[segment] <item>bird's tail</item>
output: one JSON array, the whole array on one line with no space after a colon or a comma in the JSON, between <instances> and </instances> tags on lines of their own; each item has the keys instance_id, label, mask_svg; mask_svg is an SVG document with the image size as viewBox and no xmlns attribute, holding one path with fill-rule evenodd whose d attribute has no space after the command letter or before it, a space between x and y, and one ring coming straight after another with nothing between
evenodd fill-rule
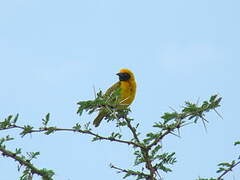
<instances>
[{"instance_id":1,"label":"bird's tail","mask_svg":"<svg viewBox=\"0 0 240 180\"><path fill-rule=\"evenodd\" d=\"M107 112L105 111L100 111L98 115L93 122L94 126L97 127L99 126L102 120L107 114Z\"/></svg>"}]
</instances>

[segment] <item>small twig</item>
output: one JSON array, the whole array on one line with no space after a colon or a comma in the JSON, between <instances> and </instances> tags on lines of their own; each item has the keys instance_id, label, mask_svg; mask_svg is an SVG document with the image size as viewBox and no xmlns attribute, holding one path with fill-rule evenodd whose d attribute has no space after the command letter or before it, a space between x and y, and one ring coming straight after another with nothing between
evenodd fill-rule
<instances>
[{"instance_id":1,"label":"small twig","mask_svg":"<svg viewBox=\"0 0 240 180\"><path fill-rule=\"evenodd\" d=\"M96 90L94 84L93 87L94 94L95 100L97 98L96 94Z\"/></svg>"},{"instance_id":2,"label":"small twig","mask_svg":"<svg viewBox=\"0 0 240 180\"><path fill-rule=\"evenodd\" d=\"M232 171L233 168L240 164L240 161L237 162L231 166L227 169L218 177L217 178L216 180L222 180L222 177L231 171Z\"/></svg>"},{"instance_id":3,"label":"small twig","mask_svg":"<svg viewBox=\"0 0 240 180\"><path fill-rule=\"evenodd\" d=\"M148 149L150 149L155 145L157 145L159 141L161 141L164 137L170 133L176 128L178 127L176 126L170 129L167 129L164 133L160 134L152 143L147 146Z\"/></svg>"},{"instance_id":4,"label":"small twig","mask_svg":"<svg viewBox=\"0 0 240 180\"><path fill-rule=\"evenodd\" d=\"M169 107L173 112L177 112L173 107L169 106Z\"/></svg>"},{"instance_id":5,"label":"small twig","mask_svg":"<svg viewBox=\"0 0 240 180\"><path fill-rule=\"evenodd\" d=\"M156 169L153 167L152 162L149 156L149 149L145 146L141 147L140 146L141 152L145 160L146 164L146 168L150 171L150 175L148 179L152 180L156 180L154 176L157 174ZM134 138L137 142L139 144L141 144L140 139L139 139L137 134L136 132L136 128L135 128L131 125L131 121L126 117L124 118L127 123L127 125L131 132Z\"/></svg>"},{"instance_id":6,"label":"small twig","mask_svg":"<svg viewBox=\"0 0 240 180\"><path fill-rule=\"evenodd\" d=\"M36 168L29 160L25 160L21 157L16 155L17 154L12 152L8 150L7 150L2 146L0 146L0 152L2 152L2 155L5 156L9 157L13 159L18 162L21 166L24 166L30 169L32 174L36 174L42 177L47 180L52 180L52 178L45 172L41 170Z\"/></svg>"},{"instance_id":7,"label":"small twig","mask_svg":"<svg viewBox=\"0 0 240 180\"><path fill-rule=\"evenodd\" d=\"M205 121L208 122L204 117L201 117L204 128L206 133L207 133L207 128L205 122Z\"/></svg>"},{"instance_id":8,"label":"small twig","mask_svg":"<svg viewBox=\"0 0 240 180\"><path fill-rule=\"evenodd\" d=\"M215 109L213 109L218 116L222 119L223 119L223 118L219 112L214 108Z\"/></svg>"},{"instance_id":9,"label":"small twig","mask_svg":"<svg viewBox=\"0 0 240 180\"><path fill-rule=\"evenodd\" d=\"M130 96L127 97L121 101L120 100L119 105L130 105L128 104L121 104L124 102L131 97L128 97Z\"/></svg>"},{"instance_id":10,"label":"small twig","mask_svg":"<svg viewBox=\"0 0 240 180\"><path fill-rule=\"evenodd\" d=\"M181 133L180 132L178 128L178 134L172 133L174 132L171 132L169 133L175 136L180 138L180 135L177 135Z\"/></svg>"},{"instance_id":11,"label":"small twig","mask_svg":"<svg viewBox=\"0 0 240 180\"><path fill-rule=\"evenodd\" d=\"M142 176L146 178L147 179L151 178L149 177L151 176L142 172L130 171L129 170L120 168L115 166L111 164L110 163L110 168L116 169L118 172L119 173L123 173L130 174L136 176Z\"/></svg>"},{"instance_id":12,"label":"small twig","mask_svg":"<svg viewBox=\"0 0 240 180\"><path fill-rule=\"evenodd\" d=\"M137 142L138 143L140 144L140 141L136 132L136 129L131 125L130 120L126 117L124 117L125 121L126 121L127 125L131 132L134 138Z\"/></svg>"}]
</instances>

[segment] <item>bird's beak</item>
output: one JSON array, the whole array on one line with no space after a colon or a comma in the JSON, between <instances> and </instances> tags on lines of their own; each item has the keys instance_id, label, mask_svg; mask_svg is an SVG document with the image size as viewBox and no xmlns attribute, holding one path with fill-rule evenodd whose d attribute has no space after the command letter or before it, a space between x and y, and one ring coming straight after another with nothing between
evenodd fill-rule
<instances>
[{"instance_id":1,"label":"bird's beak","mask_svg":"<svg viewBox=\"0 0 240 180\"><path fill-rule=\"evenodd\" d=\"M120 72L115 75L119 76L119 79L120 81L123 80L123 73Z\"/></svg>"}]
</instances>

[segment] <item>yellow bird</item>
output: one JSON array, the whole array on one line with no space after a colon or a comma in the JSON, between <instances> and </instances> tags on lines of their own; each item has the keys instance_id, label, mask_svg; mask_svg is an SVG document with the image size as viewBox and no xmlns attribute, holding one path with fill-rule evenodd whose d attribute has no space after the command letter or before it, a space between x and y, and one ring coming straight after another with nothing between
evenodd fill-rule
<instances>
[{"instance_id":1,"label":"yellow bird","mask_svg":"<svg viewBox=\"0 0 240 180\"><path fill-rule=\"evenodd\" d=\"M135 97L136 91L136 84L135 80L134 75L129 69L121 69L119 73L115 74L119 76L119 81L113 85L108 89L104 95L105 96L111 96L115 90L120 89L120 93L119 96L116 101L111 104L116 105L118 109L123 109L129 106L133 101ZM99 113L98 115L93 122L93 123L97 128L99 126L103 118L109 114L107 113L111 113L105 108L101 108Z\"/></svg>"}]
</instances>

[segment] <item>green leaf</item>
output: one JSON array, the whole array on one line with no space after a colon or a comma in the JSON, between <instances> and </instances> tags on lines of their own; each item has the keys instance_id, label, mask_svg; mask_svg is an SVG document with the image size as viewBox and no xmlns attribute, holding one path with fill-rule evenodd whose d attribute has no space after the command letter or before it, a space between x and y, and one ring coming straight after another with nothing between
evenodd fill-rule
<instances>
[{"instance_id":1,"label":"green leaf","mask_svg":"<svg viewBox=\"0 0 240 180\"><path fill-rule=\"evenodd\" d=\"M44 134L48 135L54 133L56 129L56 127L48 127L46 132Z\"/></svg>"},{"instance_id":2,"label":"green leaf","mask_svg":"<svg viewBox=\"0 0 240 180\"><path fill-rule=\"evenodd\" d=\"M231 164L226 162L221 162L223 163L219 163L218 166L222 166L225 167L223 166L227 167L231 167Z\"/></svg>"},{"instance_id":3,"label":"green leaf","mask_svg":"<svg viewBox=\"0 0 240 180\"><path fill-rule=\"evenodd\" d=\"M42 118L42 124L46 127L50 119L50 113L47 113L47 114L43 120Z\"/></svg>"},{"instance_id":4,"label":"green leaf","mask_svg":"<svg viewBox=\"0 0 240 180\"><path fill-rule=\"evenodd\" d=\"M17 155L22 153L21 150L21 148L16 148L15 151L16 156Z\"/></svg>"},{"instance_id":5,"label":"green leaf","mask_svg":"<svg viewBox=\"0 0 240 180\"><path fill-rule=\"evenodd\" d=\"M76 123L74 127L73 125L73 129L77 131L79 131L81 129L81 125L78 123Z\"/></svg>"},{"instance_id":6,"label":"green leaf","mask_svg":"<svg viewBox=\"0 0 240 180\"><path fill-rule=\"evenodd\" d=\"M215 101L218 95L214 95L212 96L211 96L209 101L211 102L211 103Z\"/></svg>"},{"instance_id":7,"label":"green leaf","mask_svg":"<svg viewBox=\"0 0 240 180\"><path fill-rule=\"evenodd\" d=\"M54 171L43 168L42 170L41 168L41 173L45 175L43 178L43 180L52 180L52 178L55 174Z\"/></svg>"},{"instance_id":8,"label":"green leaf","mask_svg":"<svg viewBox=\"0 0 240 180\"><path fill-rule=\"evenodd\" d=\"M165 120L167 121L165 123L173 119L177 118L178 114L179 113L173 112L174 113L170 113L166 112L168 113L164 113L164 115L160 117Z\"/></svg>"},{"instance_id":9,"label":"green leaf","mask_svg":"<svg viewBox=\"0 0 240 180\"><path fill-rule=\"evenodd\" d=\"M0 147L4 142L14 140L14 138L13 138L8 135L6 137L2 138L0 138Z\"/></svg>"},{"instance_id":10,"label":"green leaf","mask_svg":"<svg viewBox=\"0 0 240 180\"><path fill-rule=\"evenodd\" d=\"M236 141L234 144L235 146L240 144L240 141Z\"/></svg>"},{"instance_id":11,"label":"green leaf","mask_svg":"<svg viewBox=\"0 0 240 180\"><path fill-rule=\"evenodd\" d=\"M39 156L40 154L40 152L27 152L27 156L28 155L30 160L38 158L36 157Z\"/></svg>"},{"instance_id":12,"label":"green leaf","mask_svg":"<svg viewBox=\"0 0 240 180\"><path fill-rule=\"evenodd\" d=\"M20 134L22 137L26 135L27 134L31 133L33 129L33 127L29 125L26 125L22 128L24 128L22 132Z\"/></svg>"},{"instance_id":13,"label":"green leaf","mask_svg":"<svg viewBox=\"0 0 240 180\"><path fill-rule=\"evenodd\" d=\"M19 116L19 115L18 113L14 118L12 122L13 122L14 125L17 121Z\"/></svg>"},{"instance_id":14,"label":"green leaf","mask_svg":"<svg viewBox=\"0 0 240 180\"><path fill-rule=\"evenodd\" d=\"M161 145L157 145L151 152L151 156L155 156L157 153L162 147Z\"/></svg>"}]
</instances>

